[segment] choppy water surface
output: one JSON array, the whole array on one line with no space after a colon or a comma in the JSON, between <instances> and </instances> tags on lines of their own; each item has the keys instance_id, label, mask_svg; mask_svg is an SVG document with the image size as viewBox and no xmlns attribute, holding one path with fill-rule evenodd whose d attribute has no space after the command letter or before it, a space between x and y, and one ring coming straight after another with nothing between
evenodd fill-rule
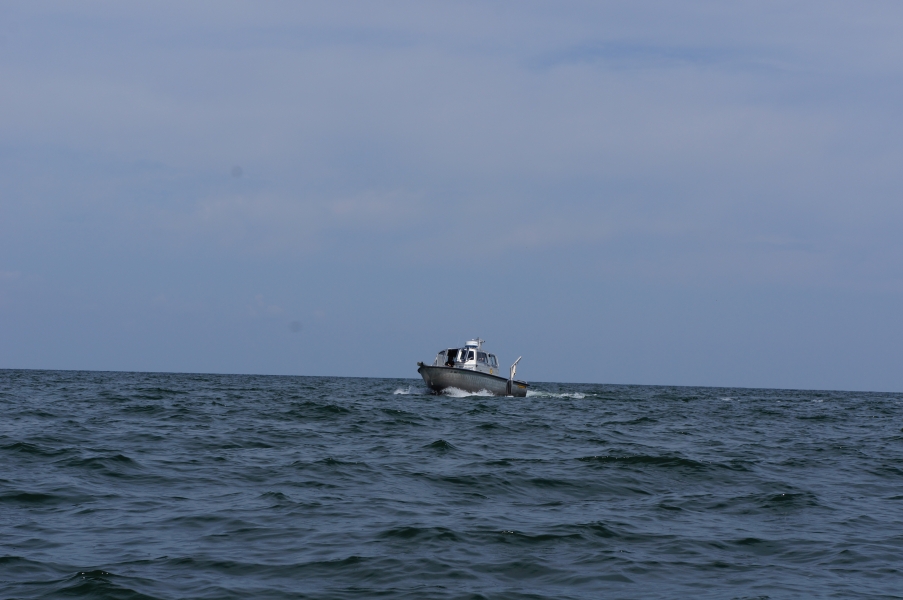
<instances>
[{"instance_id":1,"label":"choppy water surface","mask_svg":"<svg viewBox=\"0 0 903 600\"><path fill-rule=\"evenodd\" d=\"M539 392L524 399L431 396L415 380L30 371L0 371L0 596L7 598L76 597L117 598L673 598L903 597L903 396L894 394L592 385L534 384Z\"/></svg>"}]
</instances>

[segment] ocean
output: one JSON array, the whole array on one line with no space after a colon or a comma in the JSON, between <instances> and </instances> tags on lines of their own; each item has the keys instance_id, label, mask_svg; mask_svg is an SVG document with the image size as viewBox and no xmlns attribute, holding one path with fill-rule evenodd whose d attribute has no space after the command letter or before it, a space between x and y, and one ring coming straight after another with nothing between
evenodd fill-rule
<instances>
[{"instance_id":1,"label":"ocean","mask_svg":"<svg viewBox=\"0 0 903 600\"><path fill-rule=\"evenodd\" d=\"M903 598L903 394L685 387L534 383L528 398L429 395L420 380L17 370L0 371L0 598L324 598L548 599L649 598Z\"/></svg>"}]
</instances>

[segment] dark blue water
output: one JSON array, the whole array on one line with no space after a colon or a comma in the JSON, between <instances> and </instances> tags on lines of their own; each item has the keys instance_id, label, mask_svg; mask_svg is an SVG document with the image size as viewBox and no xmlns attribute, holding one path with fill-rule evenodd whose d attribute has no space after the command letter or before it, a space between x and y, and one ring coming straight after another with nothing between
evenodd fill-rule
<instances>
[{"instance_id":1,"label":"dark blue water","mask_svg":"<svg viewBox=\"0 0 903 600\"><path fill-rule=\"evenodd\" d=\"M715 598L903 598L903 394L590 385L534 384L539 393L524 399L431 396L412 380L32 371L0 371L0 595L4 598Z\"/></svg>"}]
</instances>

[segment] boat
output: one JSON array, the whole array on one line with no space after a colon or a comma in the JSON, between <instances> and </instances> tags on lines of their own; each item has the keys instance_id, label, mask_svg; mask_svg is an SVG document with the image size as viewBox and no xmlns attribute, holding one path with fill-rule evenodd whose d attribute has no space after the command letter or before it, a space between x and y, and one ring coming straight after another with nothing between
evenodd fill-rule
<instances>
[{"instance_id":1,"label":"boat","mask_svg":"<svg viewBox=\"0 0 903 600\"><path fill-rule=\"evenodd\" d=\"M466 342L464 348L449 348L439 351L431 366L418 361L418 372L428 387L436 393L441 393L451 387L465 392L476 393L486 392L499 396L526 397L528 383L515 379L516 368L521 356L510 366L508 378L502 376L497 357L483 350L484 339L476 338Z\"/></svg>"}]
</instances>

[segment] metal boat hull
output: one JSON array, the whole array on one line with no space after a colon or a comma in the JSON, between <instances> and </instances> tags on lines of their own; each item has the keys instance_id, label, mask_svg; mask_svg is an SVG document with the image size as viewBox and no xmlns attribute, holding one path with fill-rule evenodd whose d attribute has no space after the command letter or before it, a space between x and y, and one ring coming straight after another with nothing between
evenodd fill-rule
<instances>
[{"instance_id":1,"label":"metal boat hull","mask_svg":"<svg viewBox=\"0 0 903 600\"><path fill-rule=\"evenodd\" d=\"M452 367L438 366L429 366L418 362L418 370L427 386L434 391L441 392L448 388L455 388L466 392L477 393L485 391L498 396L506 396L525 397L527 392L528 384L522 381L512 380L509 385L509 379L476 371Z\"/></svg>"}]
</instances>

